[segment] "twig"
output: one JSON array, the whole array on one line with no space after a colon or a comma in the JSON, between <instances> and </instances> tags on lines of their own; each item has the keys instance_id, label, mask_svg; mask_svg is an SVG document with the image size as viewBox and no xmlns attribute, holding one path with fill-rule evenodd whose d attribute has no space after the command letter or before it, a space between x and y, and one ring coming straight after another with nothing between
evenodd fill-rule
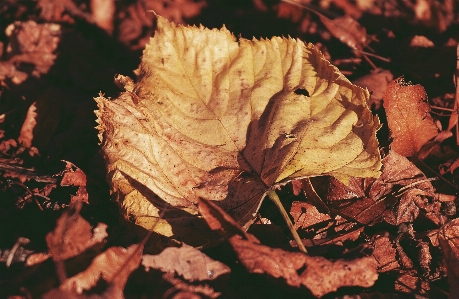
<instances>
[{"instance_id":1,"label":"twig","mask_svg":"<svg viewBox=\"0 0 459 299\"><path fill-rule=\"evenodd\" d=\"M271 191L268 191L267 195L275 205L276 205L280 212L290 231L299 248L303 253L307 253L307 251L302 241L294 227L284 207L281 202L280 198L274 190L269 190Z\"/></svg>"},{"instance_id":2,"label":"twig","mask_svg":"<svg viewBox=\"0 0 459 299\"><path fill-rule=\"evenodd\" d=\"M0 162L0 171L3 170L3 171L12 172L18 174L23 175L30 179L32 179L38 182L47 183L55 183L57 182L57 178L47 175L38 175L34 170L34 169L24 167L16 165L12 165Z\"/></svg>"}]
</instances>

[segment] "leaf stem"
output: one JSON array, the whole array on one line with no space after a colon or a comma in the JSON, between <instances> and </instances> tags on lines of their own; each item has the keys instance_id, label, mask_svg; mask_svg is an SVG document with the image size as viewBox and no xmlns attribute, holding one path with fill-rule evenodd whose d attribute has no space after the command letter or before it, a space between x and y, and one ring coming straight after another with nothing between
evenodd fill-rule
<instances>
[{"instance_id":1,"label":"leaf stem","mask_svg":"<svg viewBox=\"0 0 459 299\"><path fill-rule=\"evenodd\" d=\"M302 241L294 227L289 217L289 216L281 202L280 198L274 190L267 191L267 195L270 199L277 207L280 212L290 231L299 248L303 253L307 253L307 251Z\"/></svg>"}]
</instances>

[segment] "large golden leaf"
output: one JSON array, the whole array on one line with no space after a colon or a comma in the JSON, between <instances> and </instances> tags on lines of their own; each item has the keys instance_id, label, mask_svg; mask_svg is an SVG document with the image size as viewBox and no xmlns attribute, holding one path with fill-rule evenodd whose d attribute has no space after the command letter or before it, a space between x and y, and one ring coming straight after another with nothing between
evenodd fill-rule
<instances>
[{"instance_id":1,"label":"large golden leaf","mask_svg":"<svg viewBox=\"0 0 459 299\"><path fill-rule=\"evenodd\" d=\"M352 84L311 45L295 39L276 37L269 40L256 40L236 39L225 27L220 30L175 25L158 16L156 32L144 51L136 84L125 77L118 78L127 90L114 100L98 97L98 111L99 135L108 170L108 177L114 197L122 207L127 218L148 229L152 227L162 209L167 208L164 218L154 230L168 236L188 236L187 228L200 229L189 219L196 219L196 204L199 197L215 201L241 224L248 226L267 191L294 179L322 175L332 175L344 181L350 176L363 177L378 177L381 164L375 132L379 126L379 121L367 108L368 92Z\"/></svg>"}]
</instances>

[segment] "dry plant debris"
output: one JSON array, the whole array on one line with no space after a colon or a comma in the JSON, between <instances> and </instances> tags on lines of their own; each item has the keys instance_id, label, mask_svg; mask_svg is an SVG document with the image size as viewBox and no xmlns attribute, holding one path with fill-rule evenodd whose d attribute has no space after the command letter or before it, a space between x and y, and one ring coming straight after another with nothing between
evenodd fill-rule
<instances>
[{"instance_id":1,"label":"dry plant debris","mask_svg":"<svg viewBox=\"0 0 459 299\"><path fill-rule=\"evenodd\" d=\"M384 94L384 106L387 116L389 126L391 129L391 135L394 140L391 145L392 149L403 156L412 156L416 154L426 142L438 135L438 129L429 113L430 107L426 101L427 97L425 90L422 86L404 82L403 78L399 78L389 84Z\"/></svg>"},{"instance_id":2,"label":"dry plant debris","mask_svg":"<svg viewBox=\"0 0 459 299\"><path fill-rule=\"evenodd\" d=\"M459 296L457 238L458 234L459 150L458 143L459 71L459 6L452 0L383 1L317 0L248 1L170 0L8 0L0 2L0 293L2 298L321 298L455 298ZM273 203L262 198L278 195L284 219ZM99 121L99 141L94 119Z\"/></svg>"},{"instance_id":3,"label":"dry plant debris","mask_svg":"<svg viewBox=\"0 0 459 299\"><path fill-rule=\"evenodd\" d=\"M298 40L275 37L270 40L235 40L234 36L224 28L220 30L178 26L159 16L155 35L145 49L134 89L123 93L115 100L97 97L99 134L115 199L123 209L126 218L134 218L136 224L150 230L163 208L175 208L183 210L183 218L196 214L195 204L200 197L215 200L243 226L250 224L267 191L295 179L328 174L347 181L350 176L375 177L379 175L380 160L375 133L380 124L366 106L369 93L353 85L325 60L317 49ZM189 234L169 222L167 213L155 229L179 239Z\"/></svg>"}]
</instances>

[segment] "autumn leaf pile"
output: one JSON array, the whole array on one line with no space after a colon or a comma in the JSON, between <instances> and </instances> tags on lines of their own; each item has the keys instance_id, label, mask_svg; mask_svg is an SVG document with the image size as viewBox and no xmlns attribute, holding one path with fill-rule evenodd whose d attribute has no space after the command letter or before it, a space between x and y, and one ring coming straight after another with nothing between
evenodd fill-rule
<instances>
[{"instance_id":1,"label":"autumn leaf pile","mask_svg":"<svg viewBox=\"0 0 459 299\"><path fill-rule=\"evenodd\" d=\"M255 0L240 4L206 1L101 1L41 0L29 4L12 0L0 5L0 84L0 294L6 298L376 298L456 298L459 294L457 259L457 169L459 165L458 78L459 36L450 33L458 28L458 8L453 1L418 1L414 4L394 1L271 1ZM272 29L268 38L247 39L232 32L255 34L264 27ZM209 18L224 10L220 21ZM386 20L375 28L374 18ZM253 15L257 22L246 23Z\"/></svg>"}]
</instances>

